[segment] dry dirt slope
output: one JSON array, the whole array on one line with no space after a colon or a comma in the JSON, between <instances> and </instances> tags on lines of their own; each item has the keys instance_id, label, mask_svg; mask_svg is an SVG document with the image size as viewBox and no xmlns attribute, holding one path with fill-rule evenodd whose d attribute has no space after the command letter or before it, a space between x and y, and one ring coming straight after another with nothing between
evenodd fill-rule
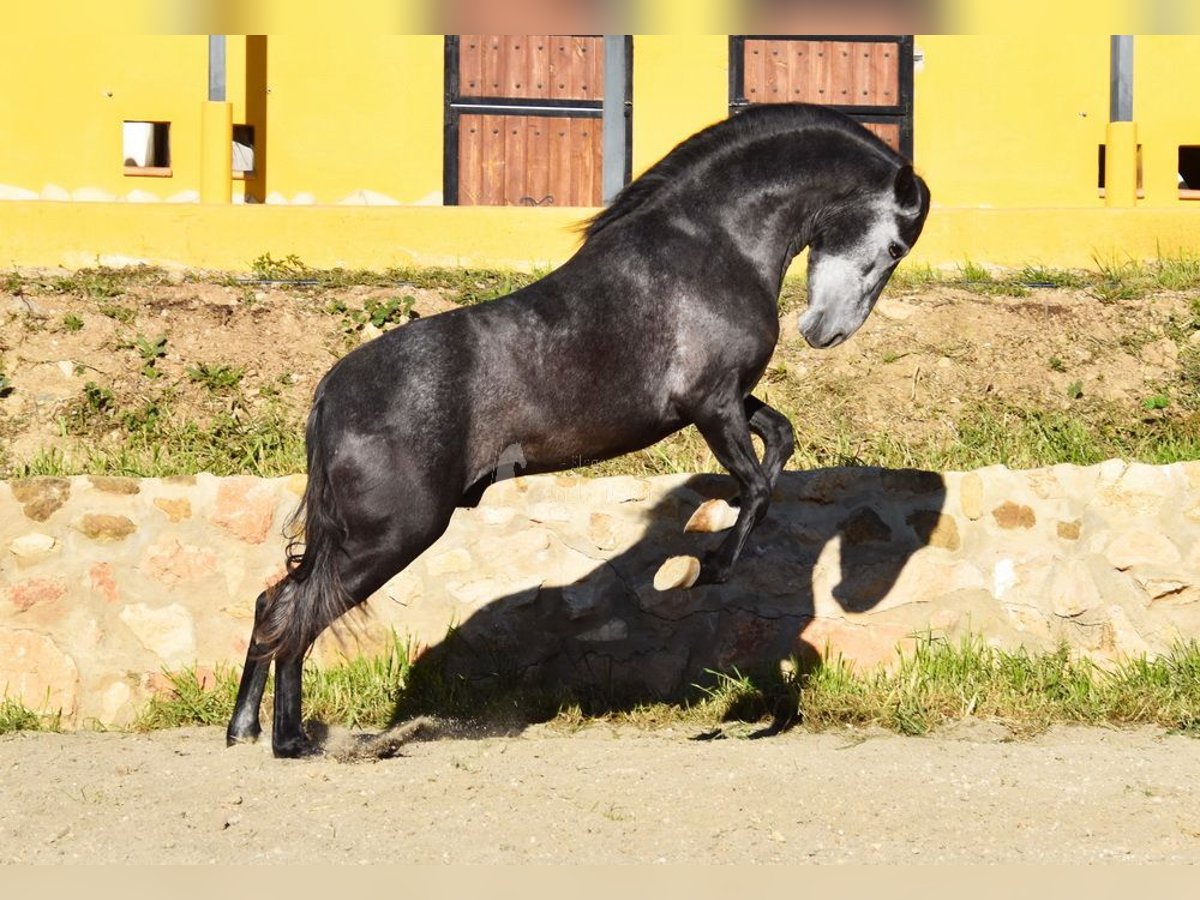
<instances>
[{"instance_id":1,"label":"dry dirt slope","mask_svg":"<svg viewBox=\"0 0 1200 900\"><path fill-rule=\"evenodd\" d=\"M95 447L121 448L123 427L145 427L148 421L195 422L202 428L221 416L247 422L277 413L293 424L302 420L317 379L346 350L378 331L368 320L372 313L385 329L405 320L398 312L386 321L389 304L410 304L421 315L437 314L461 300L463 288L429 289L410 284L291 287L241 284L227 277L158 274L139 278L49 274L9 279L8 291L0 290L0 371L7 380L0 394L0 473L11 472L49 446L79 458ZM831 351L812 351L795 333L795 312L785 315L781 344L759 391L797 416L800 439L844 433L848 454L882 435L900 443L953 436L955 422L977 404L1080 413L1092 402L1112 403L1136 419L1148 397L1197 390L1179 381L1190 364L1200 374L1200 314L1188 293L1156 291L1125 301L1102 300L1086 288L1016 288L1016 294L943 285L891 288L865 327L851 341ZM237 385L221 382L221 373L237 372ZM1173 396L1165 414L1178 410L1184 397Z\"/></svg>"}]
</instances>

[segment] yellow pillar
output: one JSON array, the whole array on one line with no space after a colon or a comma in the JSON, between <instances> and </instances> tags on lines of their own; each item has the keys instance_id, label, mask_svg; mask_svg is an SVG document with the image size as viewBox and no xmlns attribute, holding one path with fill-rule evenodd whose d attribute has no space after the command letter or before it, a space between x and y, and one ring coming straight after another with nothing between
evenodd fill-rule
<instances>
[{"instance_id":1,"label":"yellow pillar","mask_svg":"<svg viewBox=\"0 0 1200 900\"><path fill-rule=\"evenodd\" d=\"M206 101L202 110L201 147L201 201L205 203L230 203L232 199L232 103L219 101Z\"/></svg>"},{"instance_id":2,"label":"yellow pillar","mask_svg":"<svg viewBox=\"0 0 1200 900\"><path fill-rule=\"evenodd\" d=\"M1105 159L1105 189L1106 205L1110 207L1132 207L1136 205L1137 195L1138 140L1136 123L1128 121L1109 122L1107 129Z\"/></svg>"}]
</instances>

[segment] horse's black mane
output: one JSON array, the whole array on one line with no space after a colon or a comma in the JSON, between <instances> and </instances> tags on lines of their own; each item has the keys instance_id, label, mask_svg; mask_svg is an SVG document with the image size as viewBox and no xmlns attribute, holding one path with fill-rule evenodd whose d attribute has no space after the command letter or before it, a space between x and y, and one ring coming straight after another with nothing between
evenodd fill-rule
<instances>
[{"instance_id":1,"label":"horse's black mane","mask_svg":"<svg viewBox=\"0 0 1200 900\"><path fill-rule=\"evenodd\" d=\"M715 124L685 140L633 182L622 189L609 206L584 223L585 238L592 238L603 229L641 206L663 186L672 183L698 162L721 150L782 132L808 128L837 130L858 141L866 148L881 153L899 165L904 161L884 141L843 114L823 107L806 104L764 104L751 107L736 115Z\"/></svg>"}]
</instances>

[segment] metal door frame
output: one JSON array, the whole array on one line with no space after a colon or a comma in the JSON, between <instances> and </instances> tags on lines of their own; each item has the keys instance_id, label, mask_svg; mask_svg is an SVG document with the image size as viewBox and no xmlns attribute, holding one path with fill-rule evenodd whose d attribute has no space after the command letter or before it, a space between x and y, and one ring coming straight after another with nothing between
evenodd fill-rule
<instances>
[{"instance_id":1,"label":"metal door frame","mask_svg":"<svg viewBox=\"0 0 1200 900\"><path fill-rule=\"evenodd\" d=\"M890 106L875 106L832 104L820 104L847 114L859 122L899 125L901 153L911 160L913 155L914 39L914 35L731 35L729 45L729 109L731 116L754 104L745 97L745 68L744 57L746 40L807 41L833 41L845 43L894 43L898 49L899 79L899 95L897 104Z\"/></svg>"},{"instance_id":2,"label":"metal door frame","mask_svg":"<svg viewBox=\"0 0 1200 900\"><path fill-rule=\"evenodd\" d=\"M446 35L444 49L445 81L444 106L443 205L458 205L460 119L462 115L505 115L603 119L604 104L608 99L607 84L608 54L605 58L605 100L560 100L541 98L462 97L460 91L460 70L459 35ZM624 95L621 99L625 125L622 183L628 185L632 174L632 130L631 125L633 48L631 35L623 35L625 45L624 60ZM609 166L607 154L602 154L601 184ZM591 37L604 37L600 35L587 35Z\"/></svg>"}]
</instances>

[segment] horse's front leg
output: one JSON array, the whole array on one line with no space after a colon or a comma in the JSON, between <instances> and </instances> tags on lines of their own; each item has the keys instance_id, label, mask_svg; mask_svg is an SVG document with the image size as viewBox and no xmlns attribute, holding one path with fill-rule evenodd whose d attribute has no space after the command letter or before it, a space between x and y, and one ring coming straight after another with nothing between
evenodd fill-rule
<instances>
[{"instance_id":1,"label":"horse's front leg","mask_svg":"<svg viewBox=\"0 0 1200 900\"><path fill-rule=\"evenodd\" d=\"M795 445L793 429L787 417L754 396L746 397L743 405L749 429L763 441L764 451L761 466L773 491L784 466L793 453ZM713 533L726 530L736 524L740 500L736 498L730 501L714 499L703 502L689 519L684 528L685 532Z\"/></svg>"},{"instance_id":2,"label":"horse's front leg","mask_svg":"<svg viewBox=\"0 0 1200 900\"><path fill-rule=\"evenodd\" d=\"M707 583L723 583L728 579L752 529L765 516L770 500L773 483L790 453L790 440L785 441L777 420L787 420L758 400L753 411L748 413L749 402L738 398L730 398L703 410L692 418L719 462L732 474L739 484L739 498L736 517L732 524L732 530L717 549L706 556L702 561L690 556L673 557L665 562L655 577L656 589L665 590ZM769 436L765 457L766 467L757 460L751 438L751 421L760 412L756 434L761 427ZM790 439L791 430L789 425L786 432Z\"/></svg>"}]
</instances>

